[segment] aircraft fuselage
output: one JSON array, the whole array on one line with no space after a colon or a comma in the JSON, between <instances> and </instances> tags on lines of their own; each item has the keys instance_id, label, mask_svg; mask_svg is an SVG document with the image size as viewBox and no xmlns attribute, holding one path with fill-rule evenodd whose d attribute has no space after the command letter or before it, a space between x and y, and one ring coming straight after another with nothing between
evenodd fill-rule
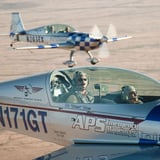
<instances>
[{"instance_id":1,"label":"aircraft fuselage","mask_svg":"<svg viewBox=\"0 0 160 160\"><path fill-rule=\"evenodd\" d=\"M20 34L16 34L12 36L12 38L14 41L15 42L27 42L34 43L42 45L43 44L55 44L64 43L68 42L73 44L73 48L77 49L78 50L87 51L98 48L102 43L100 40L96 39L93 38L89 36L90 35L86 33L72 32L68 33L64 33L46 34L35 34L35 32L31 33L33 32L28 31L28 32ZM70 48L69 46L68 49ZM66 48L67 50L67 47Z\"/></svg>"},{"instance_id":2,"label":"aircraft fuselage","mask_svg":"<svg viewBox=\"0 0 160 160\"><path fill-rule=\"evenodd\" d=\"M155 81L140 74L134 72L113 68L87 67L80 69L76 68L59 71L54 71L51 73L47 73L0 83L0 128L2 128L31 136L47 141L65 145L73 143L109 143L150 144L159 144L160 140L160 128L159 126L160 118L159 82ZM69 103L61 99L64 93L55 95L53 91L56 91L52 83L56 76L61 78L61 82L69 89L72 85L70 79L77 70L87 72L91 79L88 88L94 96L94 103ZM111 91L106 94L107 90L106 86L103 82L111 82L110 89L115 89L115 85L121 86L125 81L124 75L125 73L127 78L132 76L135 83L135 78L136 76L138 85L142 82L143 86L138 90L142 92L144 104L130 104L120 103L117 101L113 101L117 103L111 103L114 98L118 96L120 92ZM146 92L146 85L151 86ZM96 85L96 89L92 87ZM129 82L133 81L130 78Z\"/></svg>"},{"instance_id":3,"label":"aircraft fuselage","mask_svg":"<svg viewBox=\"0 0 160 160\"><path fill-rule=\"evenodd\" d=\"M66 145L74 142L77 143L126 143L127 141L134 144L143 143L159 143L160 139L160 132L159 123L154 121L146 120L139 118L129 118L121 116L111 115L106 114L102 115L84 112L76 111L74 109L70 110L64 109L56 109L49 107L39 107L19 105L4 104L0 104L0 126L10 130L29 135L51 142L54 142L62 145ZM81 106L75 106L74 107L80 108ZM148 126L150 126L150 130L148 130Z\"/></svg>"}]
</instances>

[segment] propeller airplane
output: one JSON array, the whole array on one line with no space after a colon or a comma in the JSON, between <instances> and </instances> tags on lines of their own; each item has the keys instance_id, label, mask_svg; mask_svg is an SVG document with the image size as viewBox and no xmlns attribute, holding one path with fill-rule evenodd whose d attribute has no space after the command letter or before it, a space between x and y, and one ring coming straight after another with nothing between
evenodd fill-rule
<instances>
[{"instance_id":1,"label":"propeller airplane","mask_svg":"<svg viewBox=\"0 0 160 160\"><path fill-rule=\"evenodd\" d=\"M149 77L141 73L125 69L112 67L104 67L91 66L87 67L80 67L52 70L54 71L21 78L0 83L0 128L9 130L65 146L64 148L49 154L36 158L38 160L98 160L122 160L140 159L144 160L149 159L156 160L160 155L160 82ZM87 92L82 96L82 90L84 90L84 86L87 87ZM129 101L132 95L136 103ZM74 100L76 96L77 101ZM137 95L138 99L135 98Z\"/></svg>"},{"instance_id":2,"label":"propeller airplane","mask_svg":"<svg viewBox=\"0 0 160 160\"><path fill-rule=\"evenodd\" d=\"M132 37L130 36L116 37L115 36L111 37L106 36L101 33L97 26L94 27L91 33L86 33L77 31L72 27L68 25L64 24L53 24L36 28L28 30L25 30L20 14L18 12L14 12L13 14L12 12L12 17L10 31L10 38L14 41L10 44L11 48L15 42L19 42L21 41L39 44L36 46L32 46L20 47L14 48L18 50L24 49L28 50L35 49L44 49L59 48L71 50L70 55L70 59L63 64L65 64L69 65L67 66L72 67L77 64L76 63L73 57L75 52L78 51L85 51L89 56L91 64L95 64L99 62L99 59L93 56L91 52L91 50L99 48L105 41L105 43L128 39Z\"/></svg>"}]
</instances>

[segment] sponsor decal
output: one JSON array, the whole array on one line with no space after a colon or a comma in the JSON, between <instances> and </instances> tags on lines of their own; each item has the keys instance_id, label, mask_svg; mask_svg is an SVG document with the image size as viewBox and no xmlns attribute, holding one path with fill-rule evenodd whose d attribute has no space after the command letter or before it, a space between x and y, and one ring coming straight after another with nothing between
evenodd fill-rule
<instances>
[{"instance_id":1,"label":"sponsor decal","mask_svg":"<svg viewBox=\"0 0 160 160\"><path fill-rule=\"evenodd\" d=\"M90 117L92 116L77 115L76 119L75 119L73 124L72 127L74 129L79 128L77 129L84 130L94 130L96 132L104 133L109 134L125 136L132 137L136 137L138 132L138 125L133 122L129 122L120 120L106 118Z\"/></svg>"}]
</instances>

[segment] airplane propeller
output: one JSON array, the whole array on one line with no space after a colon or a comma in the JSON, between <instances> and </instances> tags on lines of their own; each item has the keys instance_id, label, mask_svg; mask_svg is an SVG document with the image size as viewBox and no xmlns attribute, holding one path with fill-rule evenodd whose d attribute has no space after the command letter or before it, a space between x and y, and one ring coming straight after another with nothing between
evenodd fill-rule
<instances>
[{"instance_id":1,"label":"airplane propeller","mask_svg":"<svg viewBox=\"0 0 160 160\"><path fill-rule=\"evenodd\" d=\"M114 25L112 24L110 24L108 29L107 36L109 38L117 37L117 31Z\"/></svg>"},{"instance_id":2,"label":"airplane propeller","mask_svg":"<svg viewBox=\"0 0 160 160\"><path fill-rule=\"evenodd\" d=\"M108 58L108 57L110 53L109 52L109 48L108 50L107 44L105 44L109 41L106 41L110 38L117 37L117 33L116 29L113 24L110 24L108 29L107 36L104 36L97 25L93 25L95 26L91 29L90 33L90 37L94 38L95 39L101 39L101 41L102 41L102 44L98 50L98 57L101 58ZM105 43L103 43L103 42L107 42Z\"/></svg>"},{"instance_id":3,"label":"airplane propeller","mask_svg":"<svg viewBox=\"0 0 160 160\"><path fill-rule=\"evenodd\" d=\"M104 36L103 35L97 25L94 25L90 32L89 31L89 36L92 38L96 39L100 39Z\"/></svg>"},{"instance_id":4,"label":"airplane propeller","mask_svg":"<svg viewBox=\"0 0 160 160\"><path fill-rule=\"evenodd\" d=\"M108 58L109 54L110 54L109 51L108 47L107 47L106 43L111 42L122 40L132 38L131 36L126 36L118 38L117 39L117 34L116 27L112 24L110 24L108 28L108 30L107 35L103 35L98 26L96 25L94 26L90 32L90 37L92 37L92 38L100 40L102 43L103 44L99 47L98 52L98 57L101 58Z\"/></svg>"},{"instance_id":5,"label":"airplane propeller","mask_svg":"<svg viewBox=\"0 0 160 160\"><path fill-rule=\"evenodd\" d=\"M98 52L98 56L100 59L107 58L109 57L110 53L106 43L104 43L99 47Z\"/></svg>"}]
</instances>

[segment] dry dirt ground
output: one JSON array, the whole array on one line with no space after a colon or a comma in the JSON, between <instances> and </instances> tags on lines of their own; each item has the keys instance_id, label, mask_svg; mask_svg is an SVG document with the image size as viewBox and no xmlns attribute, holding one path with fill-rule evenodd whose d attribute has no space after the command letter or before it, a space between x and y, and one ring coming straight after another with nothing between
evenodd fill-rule
<instances>
[{"instance_id":1,"label":"dry dirt ground","mask_svg":"<svg viewBox=\"0 0 160 160\"><path fill-rule=\"evenodd\" d=\"M47 0L43 1L35 0L34 1L28 0L2 0L0 3L0 34L9 33L11 17L10 16L11 12L20 12L26 29L30 29L36 27L54 23L62 23L69 24L80 31L89 32L94 24L97 24L103 33L107 33L107 28L111 22L117 29L118 35L131 35L134 37L128 40L114 43L109 43L108 46L110 52L110 56L101 60L101 62L97 65L106 65L126 68L145 73L152 77L160 80L160 55L159 57L160 41L159 37L160 35L160 0L131 0L126 2L126 0L116 0L112 1L100 0L67 0L69 1L61 0ZM0 37L0 81L8 80L29 75L52 70L56 68L67 68L61 63L69 58L69 51L55 49L53 50L35 50L31 52L27 51L17 51L13 50L8 46L11 42L8 36L4 37ZM28 160L60 148L61 146L36 139L1 129L0 134L0 160L6 160L10 159L15 160L19 159ZM77 53L75 56L79 66L90 65L86 60L87 56L83 53Z\"/></svg>"}]
</instances>

